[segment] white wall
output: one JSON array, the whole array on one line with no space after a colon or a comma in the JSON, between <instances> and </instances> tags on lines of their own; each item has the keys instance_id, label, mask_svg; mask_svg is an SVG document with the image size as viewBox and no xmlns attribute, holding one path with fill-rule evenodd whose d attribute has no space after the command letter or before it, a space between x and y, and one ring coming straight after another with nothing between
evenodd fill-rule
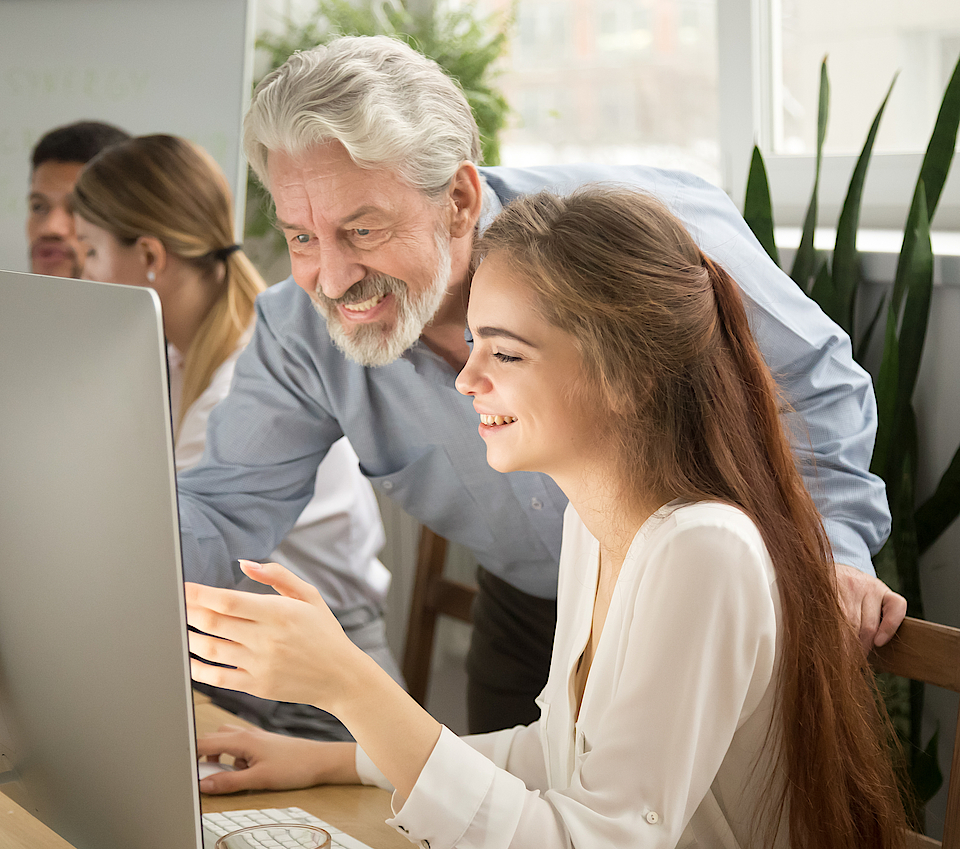
<instances>
[{"instance_id":1,"label":"white wall","mask_svg":"<svg viewBox=\"0 0 960 849\"><path fill-rule=\"evenodd\" d=\"M54 127L82 119L107 120L134 134L161 132L184 136L206 148L222 167L236 196L236 221L242 222L246 168L239 148L242 117L248 102L252 72L253 0L1 0L0 11L0 268L29 271L25 226L31 150L41 136Z\"/></svg>"}]
</instances>

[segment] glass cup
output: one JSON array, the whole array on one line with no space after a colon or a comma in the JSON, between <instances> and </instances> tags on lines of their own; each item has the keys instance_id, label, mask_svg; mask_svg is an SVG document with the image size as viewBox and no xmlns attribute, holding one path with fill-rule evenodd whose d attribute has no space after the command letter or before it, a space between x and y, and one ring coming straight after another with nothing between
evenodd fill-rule
<instances>
[{"instance_id":1,"label":"glass cup","mask_svg":"<svg viewBox=\"0 0 960 849\"><path fill-rule=\"evenodd\" d=\"M329 833L323 829L312 825L275 823L268 825L258 825L243 828L222 836L217 841L214 849L284 849L292 843L299 849L331 849L331 838Z\"/></svg>"}]
</instances>

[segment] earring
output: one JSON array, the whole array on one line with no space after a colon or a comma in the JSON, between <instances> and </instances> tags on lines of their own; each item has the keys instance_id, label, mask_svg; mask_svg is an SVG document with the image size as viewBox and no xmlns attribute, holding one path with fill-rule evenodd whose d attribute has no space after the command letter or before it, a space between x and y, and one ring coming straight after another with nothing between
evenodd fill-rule
<instances>
[{"instance_id":1,"label":"earring","mask_svg":"<svg viewBox=\"0 0 960 849\"><path fill-rule=\"evenodd\" d=\"M154 283L156 279L156 275L153 270L149 270L146 275L149 282Z\"/></svg>"}]
</instances>

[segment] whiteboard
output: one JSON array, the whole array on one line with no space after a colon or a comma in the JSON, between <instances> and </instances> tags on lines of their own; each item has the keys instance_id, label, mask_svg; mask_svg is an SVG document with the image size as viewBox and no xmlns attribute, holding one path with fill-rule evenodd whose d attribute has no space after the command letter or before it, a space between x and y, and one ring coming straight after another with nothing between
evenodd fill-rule
<instances>
[{"instance_id":1,"label":"whiteboard","mask_svg":"<svg viewBox=\"0 0 960 849\"><path fill-rule=\"evenodd\" d=\"M134 134L165 133L183 136L205 148L224 170L235 197L236 233L241 238L247 168L241 151L241 128L252 85L254 0L0 0L0 269L29 271L28 246L25 232L31 151L39 138L52 128L80 120L103 120Z\"/></svg>"}]
</instances>

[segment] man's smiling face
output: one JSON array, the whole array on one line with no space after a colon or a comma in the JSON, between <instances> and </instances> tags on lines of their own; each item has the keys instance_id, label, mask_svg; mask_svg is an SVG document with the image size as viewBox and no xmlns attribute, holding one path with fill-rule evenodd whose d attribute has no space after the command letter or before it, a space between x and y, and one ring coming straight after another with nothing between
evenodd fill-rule
<instances>
[{"instance_id":1,"label":"man's smiling face","mask_svg":"<svg viewBox=\"0 0 960 849\"><path fill-rule=\"evenodd\" d=\"M295 282L309 294L326 321L333 341L351 358L365 365L384 365L396 359L415 342L440 307L450 283L450 237L443 206L402 180L393 170L357 167L340 143L331 142L294 157L282 152L271 152L268 159L268 184L276 206L277 222L287 241Z\"/></svg>"}]
</instances>

